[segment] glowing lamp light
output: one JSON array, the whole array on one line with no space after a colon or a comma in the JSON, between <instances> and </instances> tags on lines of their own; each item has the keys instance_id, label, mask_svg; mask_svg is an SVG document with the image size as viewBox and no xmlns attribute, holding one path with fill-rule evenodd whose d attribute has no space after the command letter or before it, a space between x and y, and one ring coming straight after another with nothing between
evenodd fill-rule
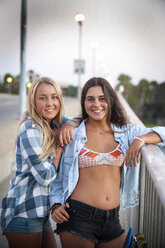
<instances>
[{"instance_id":1,"label":"glowing lamp light","mask_svg":"<svg viewBox=\"0 0 165 248\"><path fill-rule=\"evenodd\" d=\"M75 16L74 17L76 22L81 23L85 20L85 15L84 14L79 12L80 13L75 14Z\"/></svg>"},{"instance_id":2,"label":"glowing lamp light","mask_svg":"<svg viewBox=\"0 0 165 248\"><path fill-rule=\"evenodd\" d=\"M12 77L7 77L6 81L8 82L6 83L12 83L13 79Z\"/></svg>"},{"instance_id":3,"label":"glowing lamp light","mask_svg":"<svg viewBox=\"0 0 165 248\"><path fill-rule=\"evenodd\" d=\"M27 88L30 88L32 83L30 82L29 82L26 84Z\"/></svg>"}]
</instances>

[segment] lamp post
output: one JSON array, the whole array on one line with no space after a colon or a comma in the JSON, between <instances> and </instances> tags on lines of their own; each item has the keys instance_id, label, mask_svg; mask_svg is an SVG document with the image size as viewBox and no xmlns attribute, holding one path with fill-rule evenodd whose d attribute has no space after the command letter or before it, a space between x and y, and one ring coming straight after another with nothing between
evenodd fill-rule
<instances>
[{"instance_id":1,"label":"lamp post","mask_svg":"<svg viewBox=\"0 0 165 248\"><path fill-rule=\"evenodd\" d=\"M78 48L78 56L79 62L81 65L82 53L82 24L85 18L85 15L84 14L79 12L80 13L75 14L75 16L74 17L76 22L78 23L79 27L79 33ZM78 97L80 100L81 90L81 77L82 71L80 67L78 70Z\"/></svg>"},{"instance_id":2,"label":"lamp post","mask_svg":"<svg viewBox=\"0 0 165 248\"><path fill-rule=\"evenodd\" d=\"M98 43L93 41L93 42L90 43L90 45L92 49L92 76L96 76L96 48L98 47Z\"/></svg>"},{"instance_id":3,"label":"lamp post","mask_svg":"<svg viewBox=\"0 0 165 248\"><path fill-rule=\"evenodd\" d=\"M21 119L24 112L25 112L26 108L26 71L25 64L26 60L25 56L26 50L26 33L27 25L26 27L27 19L27 0L22 0L21 3L21 42L20 67L20 76L19 93L19 118Z\"/></svg>"}]
</instances>

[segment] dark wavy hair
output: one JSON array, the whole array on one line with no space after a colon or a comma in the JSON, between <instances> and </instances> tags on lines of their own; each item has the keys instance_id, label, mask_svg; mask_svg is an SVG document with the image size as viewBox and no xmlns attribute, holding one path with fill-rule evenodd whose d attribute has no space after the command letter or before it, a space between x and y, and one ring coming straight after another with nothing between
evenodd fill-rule
<instances>
[{"instance_id":1,"label":"dark wavy hair","mask_svg":"<svg viewBox=\"0 0 165 248\"><path fill-rule=\"evenodd\" d=\"M96 86L101 86L108 106L107 122L108 124L112 123L120 127L128 123L128 120L125 112L118 98L116 93L110 84L106 79L99 77L93 77L86 82L82 90L81 97L81 112L82 120L88 118L88 114L86 112L84 104L87 92L89 88Z\"/></svg>"}]
</instances>

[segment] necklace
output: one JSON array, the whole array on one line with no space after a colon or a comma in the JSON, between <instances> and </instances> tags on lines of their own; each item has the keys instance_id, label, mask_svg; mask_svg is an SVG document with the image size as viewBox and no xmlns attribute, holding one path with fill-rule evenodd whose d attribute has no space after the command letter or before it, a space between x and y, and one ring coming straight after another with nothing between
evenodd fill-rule
<instances>
[{"instance_id":1,"label":"necklace","mask_svg":"<svg viewBox=\"0 0 165 248\"><path fill-rule=\"evenodd\" d=\"M108 130L103 130L99 131L96 131L97 133L101 135L107 131Z\"/></svg>"},{"instance_id":2,"label":"necklace","mask_svg":"<svg viewBox=\"0 0 165 248\"><path fill-rule=\"evenodd\" d=\"M98 133L100 135L104 134L106 132L111 131L109 129L105 130L101 130L99 131L95 129L90 127L91 131Z\"/></svg>"}]
</instances>

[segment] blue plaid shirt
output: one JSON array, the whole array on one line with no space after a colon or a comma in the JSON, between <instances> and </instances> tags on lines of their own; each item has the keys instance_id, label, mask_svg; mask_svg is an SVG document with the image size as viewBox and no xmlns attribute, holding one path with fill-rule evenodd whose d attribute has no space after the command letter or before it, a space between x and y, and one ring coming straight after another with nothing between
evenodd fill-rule
<instances>
[{"instance_id":1,"label":"blue plaid shirt","mask_svg":"<svg viewBox=\"0 0 165 248\"><path fill-rule=\"evenodd\" d=\"M43 133L41 127L33 122L32 118L29 116L21 125L18 133L16 145L16 172L15 177L11 179L10 183L10 187L7 195L3 198L0 212L1 218L0 220L2 228L2 232L6 228L10 221L15 217L35 218L48 216L50 211L49 200L50 187L51 183L56 177L56 169L55 165L52 161L52 159L55 155L53 151L50 156L42 162L39 159L42 149L42 137ZM67 121L69 118L63 117L63 123ZM58 127L56 122L54 126Z\"/></svg>"}]
</instances>

